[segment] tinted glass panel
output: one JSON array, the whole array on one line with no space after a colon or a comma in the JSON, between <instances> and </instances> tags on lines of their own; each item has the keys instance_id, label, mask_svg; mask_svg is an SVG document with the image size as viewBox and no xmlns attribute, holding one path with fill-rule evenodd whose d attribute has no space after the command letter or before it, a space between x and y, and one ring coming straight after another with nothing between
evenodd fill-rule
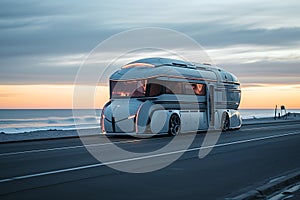
<instances>
[{"instance_id":1,"label":"tinted glass panel","mask_svg":"<svg viewBox=\"0 0 300 200\"><path fill-rule=\"evenodd\" d=\"M145 96L146 86L146 80L140 80L136 81L111 81L111 96L114 97L141 97Z\"/></svg>"}]
</instances>

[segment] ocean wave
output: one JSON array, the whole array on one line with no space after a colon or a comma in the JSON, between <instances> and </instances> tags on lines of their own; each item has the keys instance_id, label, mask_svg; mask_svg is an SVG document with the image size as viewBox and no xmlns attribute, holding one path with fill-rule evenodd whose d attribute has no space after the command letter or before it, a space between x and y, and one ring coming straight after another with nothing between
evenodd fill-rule
<instances>
[{"instance_id":1,"label":"ocean wave","mask_svg":"<svg viewBox=\"0 0 300 200\"><path fill-rule=\"evenodd\" d=\"M22 127L14 128L16 127L4 128L0 128L0 133L9 134L15 134L32 132L41 131L60 131L69 130L88 129L96 129L96 128L100 129L100 125L92 124L77 124L77 125L59 126L49 126L31 127Z\"/></svg>"},{"instance_id":2,"label":"ocean wave","mask_svg":"<svg viewBox=\"0 0 300 200\"><path fill-rule=\"evenodd\" d=\"M22 118L12 119L0 119L0 124L18 123L26 123L43 122L54 123L69 122L73 122L76 120L83 121L87 121L99 120L100 118L101 117L89 116L84 116L73 118L75 117L72 116L68 117L52 117L38 118L20 119Z\"/></svg>"},{"instance_id":3,"label":"ocean wave","mask_svg":"<svg viewBox=\"0 0 300 200\"><path fill-rule=\"evenodd\" d=\"M81 128L96 128L100 126L100 117L96 116L86 116L76 117L71 116L67 117L49 117L39 118L19 119L21 118L15 119L0 119L0 132L9 134L18 133L37 131L44 130L69 130Z\"/></svg>"}]
</instances>

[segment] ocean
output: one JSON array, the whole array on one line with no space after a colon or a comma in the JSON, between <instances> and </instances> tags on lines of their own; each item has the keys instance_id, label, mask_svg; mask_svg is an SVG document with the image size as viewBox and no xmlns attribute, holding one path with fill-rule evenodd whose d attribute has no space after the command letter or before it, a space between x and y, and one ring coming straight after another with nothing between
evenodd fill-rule
<instances>
[{"instance_id":1,"label":"ocean","mask_svg":"<svg viewBox=\"0 0 300 200\"><path fill-rule=\"evenodd\" d=\"M76 117L74 117L72 109L0 109L0 133L11 134L29 132L43 130L73 130L77 128L83 129L98 128L100 127L100 119L101 109L93 110L76 110ZM240 112L243 119L274 117L274 109L241 109ZM300 109L295 109L291 110L287 110L287 112L295 112L300 113ZM75 125L75 120L77 124Z\"/></svg>"},{"instance_id":2,"label":"ocean","mask_svg":"<svg viewBox=\"0 0 300 200\"><path fill-rule=\"evenodd\" d=\"M43 130L73 130L77 128L83 129L87 129L100 127L100 119L101 109L95 110L76 110L76 117L73 116L73 109L0 109L0 133L10 134L19 133L29 132ZM75 125L75 120L77 124Z\"/></svg>"}]
</instances>

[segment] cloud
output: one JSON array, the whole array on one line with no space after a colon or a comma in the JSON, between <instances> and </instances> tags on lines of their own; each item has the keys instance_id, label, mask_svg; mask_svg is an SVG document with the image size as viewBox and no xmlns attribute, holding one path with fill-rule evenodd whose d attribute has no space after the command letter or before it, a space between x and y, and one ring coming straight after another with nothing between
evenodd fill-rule
<instances>
[{"instance_id":1,"label":"cloud","mask_svg":"<svg viewBox=\"0 0 300 200\"><path fill-rule=\"evenodd\" d=\"M223 65L225 69L225 67L229 70L237 73L241 76L254 76L261 77L259 76L269 77L267 76L274 77L282 77L289 76L299 78L300 72L300 67L299 69L300 62L274 62L262 61L264 62L247 63L241 64L243 63L234 63Z\"/></svg>"},{"instance_id":2,"label":"cloud","mask_svg":"<svg viewBox=\"0 0 300 200\"><path fill-rule=\"evenodd\" d=\"M4 68L1 68L1 73L0 78L1 76L0 84L12 85L19 84L72 84L75 78L77 70L78 70L79 66L77 67L53 66L49 67L45 66L42 67L32 61L25 64L22 64L19 60L19 64L15 62L13 66L11 67L8 66ZM28 60L27 58L22 61Z\"/></svg>"},{"instance_id":3,"label":"cloud","mask_svg":"<svg viewBox=\"0 0 300 200\"><path fill-rule=\"evenodd\" d=\"M20 1L2 0L0 4L0 84L46 84L50 83L69 84L73 82L82 59L98 44L114 34L133 28L151 26L170 28L184 33L191 37L208 49L209 54L216 63L234 73L245 83L269 83L273 82L296 83L299 76L300 53L298 49L300 42L300 26L299 22L300 14L298 10L299 2L294 0L287 2L267 0L263 2L259 1L218 1L214 0L189 2L175 1L122 1L118 0L110 1L91 1L87 4L80 1L40 1L30 0L25 2ZM190 53L195 53L191 48Z\"/></svg>"},{"instance_id":4,"label":"cloud","mask_svg":"<svg viewBox=\"0 0 300 200\"><path fill-rule=\"evenodd\" d=\"M300 62L300 51L298 47L300 42L294 42L294 44L287 47L281 46L282 47L277 46L255 45L245 45L241 44L237 45L222 47L215 47L211 49L206 50L210 56L211 56L215 63L226 63L230 64L232 63L247 64L263 62L278 62L281 66L283 62L293 63L294 62Z\"/></svg>"},{"instance_id":5,"label":"cloud","mask_svg":"<svg viewBox=\"0 0 300 200\"><path fill-rule=\"evenodd\" d=\"M34 0L20 1L3 0L0 2L1 10L0 16L2 20L5 19L9 20L10 19L16 19L14 20L25 18L30 18L44 16L54 15L63 12L63 9L59 9L61 8L55 3L52 4L48 2L43 2Z\"/></svg>"},{"instance_id":6,"label":"cloud","mask_svg":"<svg viewBox=\"0 0 300 200\"><path fill-rule=\"evenodd\" d=\"M269 61L258 61L260 62L248 63L227 63L220 66L233 73L239 78L242 84L272 84L300 84L300 62L291 62Z\"/></svg>"},{"instance_id":7,"label":"cloud","mask_svg":"<svg viewBox=\"0 0 300 200\"><path fill-rule=\"evenodd\" d=\"M86 52L105 39L116 33L133 28L147 26L156 26L170 28L180 31L189 35L205 46L220 46L238 44L270 44L287 45L300 38L300 25L296 23L286 23L290 19L299 19L299 14L294 9L296 2L292 1L288 5L277 1L255 3L251 1L236 1L232 2L226 1L219 2L202 1L190 3L175 1L168 1L164 4L159 1L150 2L144 1L125 1L92 1L87 4L77 1L54 1L49 2L39 1L16 2L12 1L1 1L0 5L1 9L0 32L0 56L13 56L33 54L78 53ZM278 17L286 22L271 29L269 27L276 22ZM256 24L264 22L265 26L260 26ZM289 8L289 12L283 10Z\"/></svg>"},{"instance_id":8,"label":"cloud","mask_svg":"<svg viewBox=\"0 0 300 200\"><path fill-rule=\"evenodd\" d=\"M205 47L221 47L235 45L239 44L258 45L283 46L289 46L300 40L300 27L288 27L271 29L263 28L250 28L244 24L245 25L241 24L233 26L227 24L223 21L212 21L212 22L175 24L166 24L165 26L169 27L182 32L192 37L193 38Z\"/></svg>"}]
</instances>

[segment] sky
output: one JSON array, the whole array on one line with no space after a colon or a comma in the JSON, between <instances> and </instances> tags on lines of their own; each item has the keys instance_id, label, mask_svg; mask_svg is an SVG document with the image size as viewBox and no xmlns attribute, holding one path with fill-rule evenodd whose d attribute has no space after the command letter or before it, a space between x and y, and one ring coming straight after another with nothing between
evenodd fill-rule
<instances>
[{"instance_id":1,"label":"sky","mask_svg":"<svg viewBox=\"0 0 300 200\"><path fill-rule=\"evenodd\" d=\"M60 0L44 1L26 0L22 1L8 0L1 0L0 5L0 108L72 108L74 81L82 63L94 48L100 43L118 33L138 28L151 27L157 27L171 29L182 33L190 37L201 45L215 64L235 74L240 79L242 90L242 97L241 108L274 108L276 104L284 105L288 108L300 108L300 2L296 0L288 0L284 1L272 0L259 1L255 0L206 0L185 2L180 0L164 1L132 1L125 0L95 1L72 1ZM108 99L108 91L106 85L100 85L95 94L95 107L100 108Z\"/></svg>"}]
</instances>

